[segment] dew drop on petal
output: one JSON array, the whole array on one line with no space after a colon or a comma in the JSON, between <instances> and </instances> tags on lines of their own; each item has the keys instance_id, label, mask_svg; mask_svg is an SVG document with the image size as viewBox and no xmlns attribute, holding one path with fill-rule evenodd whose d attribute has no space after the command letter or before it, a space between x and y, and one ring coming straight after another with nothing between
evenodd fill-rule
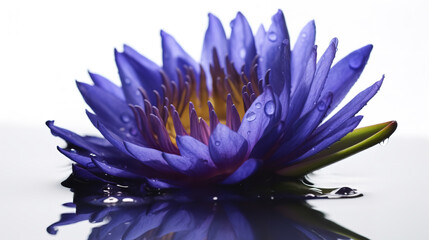
<instances>
[{"instance_id":1,"label":"dew drop on petal","mask_svg":"<svg viewBox=\"0 0 429 240\"><path fill-rule=\"evenodd\" d=\"M245 48L244 48L240 49L240 50L239 54L242 59L244 59L246 56L246 52Z\"/></svg>"},{"instance_id":2,"label":"dew drop on petal","mask_svg":"<svg viewBox=\"0 0 429 240\"><path fill-rule=\"evenodd\" d=\"M255 107L258 109L262 107L262 104L259 102L255 104Z\"/></svg>"},{"instance_id":3,"label":"dew drop on petal","mask_svg":"<svg viewBox=\"0 0 429 240\"><path fill-rule=\"evenodd\" d=\"M130 85L131 84L131 80L127 77L124 79L124 83L127 85Z\"/></svg>"},{"instance_id":4,"label":"dew drop on petal","mask_svg":"<svg viewBox=\"0 0 429 240\"><path fill-rule=\"evenodd\" d=\"M110 204L117 203L118 201L118 199L114 197L110 197L106 198L103 202L103 203Z\"/></svg>"},{"instance_id":5,"label":"dew drop on petal","mask_svg":"<svg viewBox=\"0 0 429 240\"><path fill-rule=\"evenodd\" d=\"M246 116L246 120L250 122L250 121L254 121L256 118L256 113L252 111L251 111L247 113Z\"/></svg>"},{"instance_id":6,"label":"dew drop on petal","mask_svg":"<svg viewBox=\"0 0 429 240\"><path fill-rule=\"evenodd\" d=\"M220 145L220 141L215 141L215 145L218 146Z\"/></svg>"},{"instance_id":7,"label":"dew drop on petal","mask_svg":"<svg viewBox=\"0 0 429 240\"><path fill-rule=\"evenodd\" d=\"M247 131L247 135L250 135L251 133L251 131Z\"/></svg>"},{"instance_id":8,"label":"dew drop on petal","mask_svg":"<svg viewBox=\"0 0 429 240\"><path fill-rule=\"evenodd\" d=\"M363 60L363 55L359 53L356 53L349 61L349 67L352 69L358 69L362 66Z\"/></svg>"},{"instance_id":9,"label":"dew drop on petal","mask_svg":"<svg viewBox=\"0 0 429 240\"><path fill-rule=\"evenodd\" d=\"M324 101L320 101L317 105L317 109L320 111L324 111L326 108L326 103Z\"/></svg>"},{"instance_id":10,"label":"dew drop on petal","mask_svg":"<svg viewBox=\"0 0 429 240\"><path fill-rule=\"evenodd\" d=\"M307 37L307 32L306 34L305 32L301 34L301 36L303 39Z\"/></svg>"},{"instance_id":11,"label":"dew drop on petal","mask_svg":"<svg viewBox=\"0 0 429 240\"><path fill-rule=\"evenodd\" d=\"M125 132L125 129L126 128L122 127L118 129L122 132Z\"/></svg>"},{"instance_id":12,"label":"dew drop on petal","mask_svg":"<svg viewBox=\"0 0 429 240\"><path fill-rule=\"evenodd\" d=\"M97 155L93 153L90 153L89 156L91 157L95 157Z\"/></svg>"},{"instance_id":13,"label":"dew drop on petal","mask_svg":"<svg viewBox=\"0 0 429 240\"><path fill-rule=\"evenodd\" d=\"M136 96L140 96L141 94L142 93L138 90L136 90Z\"/></svg>"},{"instance_id":14,"label":"dew drop on petal","mask_svg":"<svg viewBox=\"0 0 429 240\"><path fill-rule=\"evenodd\" d=\"M75 153L77 152L76 149L72 148L71 147L70 152Z\"/></svg>"},{"instance_id":15,"label":"dew drop on petal","mask_svg":"<svg viewBox=\"0 0 429 240\"><path fill-rule=\"evenodd\" d=\"M124 114L120 116L121 120L123 123L127 123L130 122L130 117L128 115Z\"/></svg>"},{"instance_id":16,"label":"dew drop on petal","mask_svg":"<svg viewBox=\"0 0 429 240\"><path fill-rule=\"evenodd\" d=\"M277 34L274 32L269 32L268 35L268 39L273 42L277 40Z\"/></svg>"},{"instance_id":17,"label":"dew drop on petal","mask_svg":"<svg viewBox=\"0 0 429 240\"><path fill-rule=\"evenodd\" d=\"M270 115L274 114L275 110L275 105L273 101L272 100L268 101L265 105L264 110L266 115L270 116Z\"/></svg>"}]
</instances>

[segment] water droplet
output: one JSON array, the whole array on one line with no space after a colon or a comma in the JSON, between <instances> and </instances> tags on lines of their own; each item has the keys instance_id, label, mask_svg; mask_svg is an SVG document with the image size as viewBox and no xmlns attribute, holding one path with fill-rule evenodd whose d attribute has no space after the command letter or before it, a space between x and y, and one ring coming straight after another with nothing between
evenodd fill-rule
<instances>
[{"instance_id":1,"label":"water droplet","mask_svg":"<svg viewBox=\"0 0 429 240\"><path fill-rule=\"evenodd\" d=\"M70 152L75 153L77 152L76 149L72 148L71 147Z\"/></svg>"},{"instance_id":2,"label":"water droplet","mask_svg":"<svg viewBox=\"0 0 429 240\"><path fill-rule=\"evenodd\" d=\"M218 146L220 145L220 141L215 141L215 145Z\"/></svg>"},{"instance_id":3,"label":"water droplet","mask_svg":"<svg viewBox=\"0 0 429 240\"><path fill-rule=\"evenodd\" d=\"M274 200L274 196L271 196L270 199L273 200Z\"/></svg>"},{"instance_id":4,"label":"water droplet","mask_svg":"<svg viewBox=\"0 0 429 240\"><path fill-rule=\"evenodd\" d=\"M138 90L136 90L136 96L140 96L141 94L142 93Z\"/></svg>"},{"instance_id":5,"label":"water droplet","mask_svg":"<svg viewBox=\"0 0 429 240\"><path fill-rule=\"evenodd\" d=\"M361 66L363 62L363 55L359 53L356 53L349 61L349 67L352 69L359 69Z\"/></svg>"},{"instance_id":6,"label":"water droplet","mask_svg":"<svg viewBox=\"0 0 429 240\"><path fill-rule=\"evenodd\" d=\"M262 107L262 104L259 102L255 104L255 107L258 109Z\"/></svg>"},{"instance_id":7,"label":"water droplet","mask_svg":"<svg viewBox=\"0 0 429 240\"><path fill-rule=\"evenodd\" d=\"M320 111L324 111L326 108L326 103L324 101L320 101L317 105L317 109Z\"/></svg>"},{"instance_id":8,"label":"water droplet","mask_svg":"<svg viewBox=\"0 0 429 240\"><path fill-rule=\"evenodd\" d=\"M335 194L342 195L353 195L357 193L356 190L353 189L349 187L342 187L334 191Z\"/></svg>"},{"instance_id":9,"label":"water droplet","mask_svg":"<svg viewBox=\"0 0 429 240\"><path fill-rule=\"evenodd\" d=\"M384 146L388 144L389 140L388 138L386 139L381 142L380 143L381 146Z\"/></svg>"},{"instance_id":10,"label":"water droplet","mask_svg":"<svg viewBox=\"0 0 429 240\"><path fill-rule=\"evenodd\" d=\"M122 201L122 202L127 203L132 203L136 201L132 198L126 197L127 198L123 198Z\"/></svg>"},{"instance_id":11,"label":"water droplet","mask_svg":"<svg viewBox=\"0 0 429 240\"><path fill-rule=\"evenodd\" d=\"M135 128L130 128L129 131L132 136L136 136L138 132Z\"/></svg>"},{"instance_id":12,"label":"water droplet","mask_svg":"<svg viewBox=\"0 0 429 240\"><path fill-rule=\"evenodd\" d=\"M130 122L130 117L128 115L124 114L120 116L121 120L123 123L127 123Z\"/></svg>"},{"instance_id":13,"label":"water droplet","mask_svg":"<svg viewBox=\"0 0 429 240\"><path fill-rule=\"evenodd\" d=\"M106 198L103 202L103 203L108 204L113 204L118 202L118 199L114 197L110 197Z\"/></svg>"},{"instance_id":14,"label":"water droplet","mask_svg":"<svg viewBox=\"0 0 429 240\"><path fill-rule=\"evenodd\" d=\"M270 116L270 115L274 114L275 110L275 105L273 101L271 100L269 101L265 104L264 110L266 114L266 115Z\"/></svg>"},{"instance_id":15,"label":"water droplet","mask_svg":"<svg viewBox=\"0 0 429 240\"><path fill-rule=\"evenodd\" d=\"M127 77L124 79L124 83L127 85L130 85L131 84L131 80Z\"/></svg>"},{"instance_id":16,"label":"water droplet","mask_svg":"<svg viewBox=\"0 0 429 240\"><path fill-rule=\"evenodd\" d=\"M251 121L255 120L256 118L256 113L251 111L247 113L246 116L246 120L250 122Z\"/></svg>"},{"instance_id":17,"label":"water droplet","mask_svg":"<svg viewBox=\"0 0 429 240\"><path fill-rule=\"evenodd\" d=\"M215 201L219 200L218 199L217 195L216 197L215 195L212 199Z\"/></svg>"},{"instance_id":18,"label":"water droplet","mask_svg":"<svg viewBox=\"0 0 429 240\"><path fill-rule=\"evenodd\" d=\"M240 49L240 50L239 54L242 59L244 59L246 56L246 52L245 48L244 48Z\"/></svg>"},{"instance_id":19,"label":"water droplet","mask_svg":"<svg viewBox=\"0 0 429 240\"><path fill-rule=\"evenodd\" d=\"M90 153L89 156L92 157L96 157L96 154L92 153Z\"/></svg>"},{"instance_id":20,"label":"water droplet","mask_svg":"<svg viewBox=\"0 0 429 240\"><path fill-rule=\"evenodd\" d=\"M260 63L264 61L264 60L261 56L258 60Z\"/></svg>"},{"instance_id":21,"label":"water droplet","mask_svg":"<svg viewBox=\"0 0 429 240\"><path fill-rule=\"evenodd\" d=\"M268 39L273 42L277 40L277 34L274 32L269 32L268 35Z\"/></svg>"},{"instance_id":22,"label":"water droplet","mask_svg":"<svg viewBox=\"0 0 429 240\"><path fill-rule=\"evenodd\" d=\"M247 131L247 135L250 135L251 133L251 131Z\"/></svg>"},{"instance_id":23,"label":"water droplet","mask_svg":"<svg viewBox=\"0 0 429 240\"><path fill-rule=\"evenodd\" d=\"M306 38L307 36L307 32L306 34L305 32L301 34L302 39L303 38Z\"/></svg>"}]
</instances>

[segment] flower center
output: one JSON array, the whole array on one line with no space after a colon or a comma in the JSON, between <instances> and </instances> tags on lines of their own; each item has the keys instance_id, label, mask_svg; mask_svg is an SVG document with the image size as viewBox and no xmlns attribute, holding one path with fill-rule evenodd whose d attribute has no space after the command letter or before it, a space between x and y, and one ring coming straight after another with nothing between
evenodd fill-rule
<instances>
[{"instance_id":1,"label":"flower center","mask_svg":"<svg viewBox=\"0 0 429 240\"><path fill-rule=\"evenodd\" d=\"M178 83L171 81L165 73L161 72L163 80L162 88L164 99L161 99L161 94L155 90L156 104L151 104L145 89L139 88L144 100L144 106L130 106L133 111L141 135L151 147L166 152L179 153L176 143L176 136L189 135L197 139L207 145L211 133L219 122L226 125L236 132L241 125L241 118L254 101L263 91L263 80L257 78L257 56L253 62L252 67L249 73L244 72L244 65L239 73L229 58L225 57L225 67L222 67L216 49L213 49L213 61L210 65L210 76L212 80L212 91L208 90L206 74L201 65L198 79L193 68L184 65L185 75L177 68Z\"/></svg>"}]
</instances>

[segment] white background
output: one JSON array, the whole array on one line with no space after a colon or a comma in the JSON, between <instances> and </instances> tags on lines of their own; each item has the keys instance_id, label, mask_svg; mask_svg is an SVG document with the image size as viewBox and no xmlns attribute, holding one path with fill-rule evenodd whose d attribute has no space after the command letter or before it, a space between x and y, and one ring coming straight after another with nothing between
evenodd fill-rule
<instances>
[{"instance_id":1,"label":"white background","mask_svg":"<svg viewBox=\"0 0 429 240\"><path fill-rule=\"evenodd\" d=\"M205 30L207 26L207 13L212 12L220 18L229 34L229 22L234 18L237 11L241 11L247 18L254 30L262 23L268 28L272 14L281 8L284 12L293 43L301 28L312 19L316 20L317 34L316 42L319 46L319 57L333 36L339 38L337 60L353 50L370 43L375 45L366 69L350 94L354 95L385 75L386 79L381 90L361 113L365 115L362 126L392 120L400 122L397 134L429 136L429 97L428 62L426 58L429 54L428 39L429 8L424 1L257 1L79 1L28 1L19 1L0 2L0 123L4 125L25 125L41 127L47 119L55 119L58 125L83 133L94 132L84 113L86 106L75 86L74 80L89 82L87 70L102 74L115 82L119 83L113 55L113 48L121 50L123 42L130 45L157 63L161 64L161 51L159 30L163 29L173 35L194 58L199 60Z\"/></svg>"},{"instance_id":2,"label":"white background","mask_svg":"<svg viewBox=\"0 0 429 240\"><path fill-rule=\"evenodd\" d=\"M114 48L120 49L125 42L161 65L161 48L159 30L163 29L174 36L193 57L198 60L207 23L207 13L212 12L220 18L229 34L229 23L238 11L242 11L255 31L261 22L268 28L271 16L279 9L283 9L293 43L301 28L309 21L315 18L317 29L316 42L321 53L326 48L331 38L339 37L337 60L354 50L369 43L375 44L365 71L347 99L386 75L386 79L380 91L361 113L365 115L362 126L397 119L399 127L386 148L376 147L348 160L327 168L329 179L360 188L366 196L355 200L312 202L333 220L364 235L382 237L389 231L399 239L406 239L410 236L420 237L429 234L424 224L428 213L426 202L427 183L425 171L429 131L429 82L428 65L429 7L425 1L348 1L344 0L282 1L245 1L241 0L193 1L105 1L16 0L0 2L0 149L1 156L0 182L7 185L0 200L1 212L6 214L1 224L9 232L0 233L7 239L19 238L46 239L45 227L58 219L58 214L64 211L60 204L71 199L71 193L58 185L70 172L69 162L55 150L55 145L63 142L50 136L44 122L53 119L61 126L83 133L95 133L84 112L86 106L77 89L74 80L88 82L87 69L101 74L119 84L113 53ZM59 238L64 239L68 230L71 239L84 239L91 227L84 225L62 228ZM23 208L28 205L33 208L30 212ZM396 193L404 198L394 198ZM343 182L347 175L350 182ZM402 202L406 197L411 203ZM363 222L359 216L367 216ZM79 232L83 237L75 237Z\"/></svg>"}]
</instances>

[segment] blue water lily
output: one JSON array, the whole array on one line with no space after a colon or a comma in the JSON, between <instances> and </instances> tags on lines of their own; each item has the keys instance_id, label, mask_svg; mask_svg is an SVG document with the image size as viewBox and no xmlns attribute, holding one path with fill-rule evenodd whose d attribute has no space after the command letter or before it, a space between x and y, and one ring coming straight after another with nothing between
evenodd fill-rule
<instances>
[{"instance_id":1,"label":"blue water lily","mask_svg":"<svg viewBox=\"0 0 429 240\"><path fill-rule=\"evenodd\" d=\"M85 180L117 183L130 182L144 183L155 188L168 188L234 184L250 179L261 179L277 176L297 178L376 144L390 136L398 125L393 121L355 130L363 116L355 115L377 92L382 84L383 78L361 92L334 114L330 114L340 103L362 73L373 47L368 45L354 51L331 67L337 50L338 41L334 38L318 61L315 40L315 25L312 20L302 30L291 50L291 42L282 11L278 11L272 18L272 23L267 31L261 26L254 35L245 17L239 12L231 24L231 34L227 39L223 26L215 15L209 14L209 25L205 36L200 63L196 62L168 33L161 31L163 55L163 67L159 66L125 44L123 52L115 51L115 58L121 82L120 87L98 74L89 73L94 85L77 82L78 89L93 112L87 111L88 118L104 137L81 136L62 128L55 126L53 121L46 122L53 134L64 139L69 146L58 150L75 162L72 175Z\"/></svg>"}]
</instances>

